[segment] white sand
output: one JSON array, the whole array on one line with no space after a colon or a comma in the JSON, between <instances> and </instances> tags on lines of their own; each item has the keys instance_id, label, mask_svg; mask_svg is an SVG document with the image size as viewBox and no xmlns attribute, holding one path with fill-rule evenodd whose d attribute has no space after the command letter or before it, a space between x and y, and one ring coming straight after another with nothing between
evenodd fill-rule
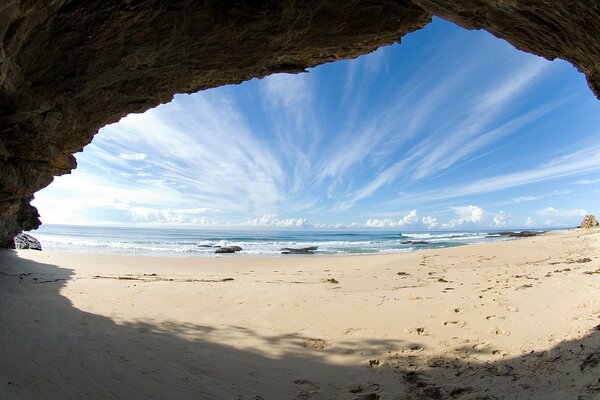
<instances>
[{"instance_id":1,"label":"white sand","mask_svg":"<svg viewBox=\"0 0 600 400\"><path fill-rule=\"evenodd\" d=\"M583 231L553 232L540 237L408 254L342 257L290 256L263 258L228 257L184 259L116 256L26 251L0 251L0 399L419 399L436 398L485 399L600 399L600 331L593 329L600 324L600 229Z\"/></svg>"}]
</instances>

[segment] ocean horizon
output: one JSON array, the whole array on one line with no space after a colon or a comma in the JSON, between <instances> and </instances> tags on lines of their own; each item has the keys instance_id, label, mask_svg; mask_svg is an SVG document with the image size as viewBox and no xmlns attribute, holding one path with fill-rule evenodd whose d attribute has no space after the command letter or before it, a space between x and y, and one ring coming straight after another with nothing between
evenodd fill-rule
<instances>
[{"instance_id":1,"label":"ocean horizon","mask_svg":"<svg viewBox=\"0 0 600 400\"><path fill-rule=\"evenodd\" d=\"M280 256L282 248L300 248L314 246L318 247L314 254L331 256L340 255L400 253L513 239L497 234L506 230L491 229L485 230L426 231L392 230L328 230L306 229L289 230L243 229L215 229L142 227L66 225L44 224L38 230L31 232L41 243L44 250L91 253L155 256L190 257L211 257L224 255L214 253L218 247L237 246L243 248L233 256ZM528 228L510 230L518 232L526 230L542 231ZM545 229L552 230L561 228Z\"/></svg>"}]
</instances>

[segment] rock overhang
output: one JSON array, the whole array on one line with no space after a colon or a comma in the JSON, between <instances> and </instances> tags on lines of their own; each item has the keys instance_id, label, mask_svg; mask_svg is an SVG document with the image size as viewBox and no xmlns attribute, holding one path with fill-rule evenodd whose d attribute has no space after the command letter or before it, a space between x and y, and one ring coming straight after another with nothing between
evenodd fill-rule
<instances>
[{"instance_id":1,"label":"rock overhang","mask_svg":"<svg viewBox=\"0 0 600 400\"><path fill-rule=\"evenodd\" d=\"M468 29L483 29L523 50L551 59L559 57L568 60L586 75L591 90L600 97L600 4L594 1L552 2L538 0L511 2L492 0L471 0L456 2L446 0L358 1L325 0L296 2L254 1L162 2L157 0L108 2L97 0L80 1L62 0L52 2L8 0L0 10L0 193L0 247L10 247L14 236L22 230L35 229L40 223L37 211L30 203L34 193L51 183L54 176L68 173L77 166L73 155L90 142L99 128L133 112L140 112L169 101L175 93L188 93L280 72L300 72L306 68L339 59L354 58L384 45L399 42L404 35L427 25L433 16L439 16Z\"/></svg>"}]
</instances>

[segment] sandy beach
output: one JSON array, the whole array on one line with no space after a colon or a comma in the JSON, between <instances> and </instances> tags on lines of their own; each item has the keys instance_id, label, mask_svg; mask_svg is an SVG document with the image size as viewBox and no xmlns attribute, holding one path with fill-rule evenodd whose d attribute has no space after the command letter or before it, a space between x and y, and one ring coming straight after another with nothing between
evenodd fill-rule
<instances>
[{"instance_id":1,"label":"sandy beach","mask_svg":"<svg viewBox=\"0 0 600 400\"><path fill-rule=\"evenodd\" d=\"M0 250L0 398L5 399L541 399L600 399L600 229L552 232L532 238L403 254L332 257L298 256L265 257L165 258Z\"/></svg>"}]
</instances>

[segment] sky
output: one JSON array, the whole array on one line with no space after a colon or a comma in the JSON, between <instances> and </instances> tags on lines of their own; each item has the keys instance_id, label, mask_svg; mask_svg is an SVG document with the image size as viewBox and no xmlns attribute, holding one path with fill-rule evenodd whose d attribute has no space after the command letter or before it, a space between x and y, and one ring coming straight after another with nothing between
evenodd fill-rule
<instances>
[{"instance_id":1,"label":"sky","mask_svg":"<svg viewBox=\"0 0 600 400\"><path fill-rule=\"evenodd\" d=\"M318 66L298 75L279 74L191 94L175 95L172 101L141 114L130 114L117 123L103 127L83 152L76 154L79 167L69 175L58 177L50 186L37 193L33 204L38 207L43 223L90 225L111 225L248 228L387 229L437 230L564 227L577 225L586 213L600 213L600 103L587 87L584 75L564 60L550 61L521 51L483 31L468 31L439 18L425 28L402 38L402 44L383 47L368 55Z\"/></svg>"}]
</instances>

